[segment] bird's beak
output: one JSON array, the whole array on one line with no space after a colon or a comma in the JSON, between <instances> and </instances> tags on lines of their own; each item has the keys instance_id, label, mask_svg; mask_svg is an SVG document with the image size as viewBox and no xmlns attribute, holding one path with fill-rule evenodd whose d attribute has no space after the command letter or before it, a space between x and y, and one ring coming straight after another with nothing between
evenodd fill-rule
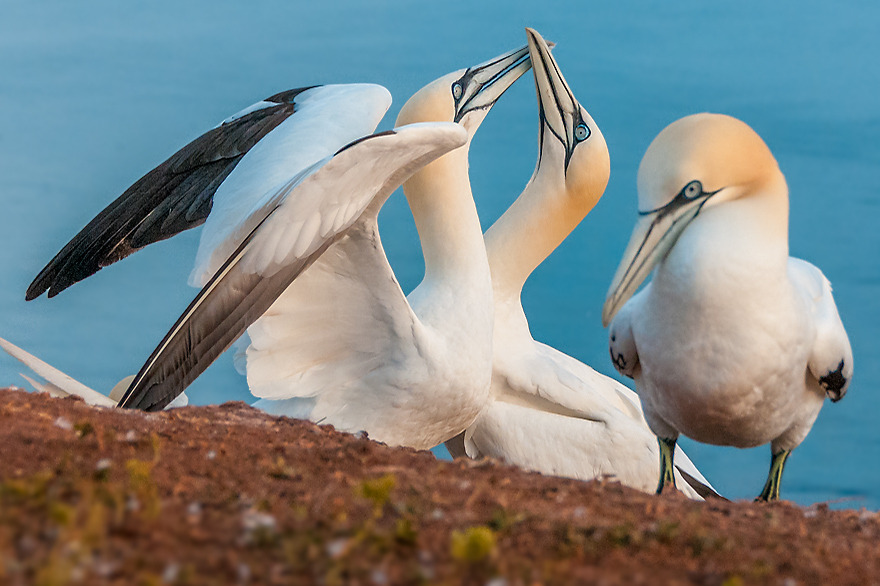
<instances>
[{"instance_id":1,"label":"bird's beak","mask_svg":"<svg viewBox=\"0 0 880 586\"><path fill-rule=\"evenodd\" d=\"M504 54L481 64L467 69L461 77L453 83L452 90L455 103L455 114L454 121L459 122L467 113L479 110L489 110L506 90L531 67L528 47L523 47Z\"/></svg>"},{"instance_id":2,"label":"bird's beak","mask_svg":"<svg viewBox=\"0 0 880 586\"><path fill-rule=\"evenodd\" d=\"M550 52L550 46L535 29L527 28L528 45L535 79L539 105L540 135L539 148L543 148L544 133L548 131L557 137L564 146L566 153L565 165L567 169L573 150L577 143L587 139L590 133L589 126L584 123L579 105ZM576 136L576 132L580 132L580 136Z\"/></svg>"},{"instance_id":3,"label":"bird's beak","mask_svg":"<svg viewBox=\"0 0 880 586\"><path fill-rule=\"evenodd\" d=\"M707 201L719 191L702 194L690 200L680 193L669 203L661 208L647 212L639 212L639 217L626 250L609 289L603 309L602 318L603 326L607 327L621 307L626 303L657 264L665 257L689 223L697 216Z\"/></svg>"}]
</instances>

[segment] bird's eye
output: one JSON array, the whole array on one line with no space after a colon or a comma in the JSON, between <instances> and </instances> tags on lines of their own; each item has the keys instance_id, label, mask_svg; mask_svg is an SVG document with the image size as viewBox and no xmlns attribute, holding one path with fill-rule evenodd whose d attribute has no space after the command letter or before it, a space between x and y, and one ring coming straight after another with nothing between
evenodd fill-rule
<instances>
[{"instance_id":1,"label":"bird's eye","mask_svg":"<svg viewBox=\"0 0 880 586\"><path fill-rule=\"evenodd\" d=\"M586 124L582 123L577 126L574 132L574 136L578 141L582 141L586 139L590 136L590 131Z\"/></svg>"},{"instance_id":2,"label":"bird's eye","mask_svg":"<svg viewBox=\"0 0 880 586\"><path fill-rule=\"evenodd\" d=\"M461 84L457 82L453 84L452 88L452 92L454 99L458 100L461 98L463 90Z\"/></svg>"},{"instance_id":3,"label":"bird's eye","mask_svg":"<svg viewBox=\"0 0 880 586\"><path fill-rule=\"evenodd\" d=\"M693 199L697 197L703 193L702 185L700 181L693 181L686 185L683 191L684 196L688 199Z\"/></svg>"}]
</instances>

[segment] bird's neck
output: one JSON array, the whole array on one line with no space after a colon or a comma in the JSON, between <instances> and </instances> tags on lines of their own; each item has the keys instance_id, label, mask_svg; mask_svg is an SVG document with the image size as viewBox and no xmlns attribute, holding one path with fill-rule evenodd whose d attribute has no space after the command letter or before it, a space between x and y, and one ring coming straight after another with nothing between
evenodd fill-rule
<instances>
[{"instance_id":1,"label":"bird's neck","mask_svg":"<svg viewBox=\"0 0 880 586\"><path fill-rule=\"evenodd\" d=\"M425 282L455 287L475 282L476 278L488 282L488 266L481 228L471 190L468 172L468 153L467 146L448 153L424 168L404 184L404 192L407 198L418 230L425 261Z\"/></svg>"},{"instance_id":2,"label":"bird's neck","mask_svg":"<svg viewBox=\"0 0 880 586\"><path fill-rule=\"evenodd\" d=\"M595 205L597 198L573 196L566 191L563 178L553 177L549 174L534 176L520 196L510 207L485 233L485 242L496 299L507 297L519 298L523 285L531 274L562 242L574 229Z\"/></svg>"}]
</instances>

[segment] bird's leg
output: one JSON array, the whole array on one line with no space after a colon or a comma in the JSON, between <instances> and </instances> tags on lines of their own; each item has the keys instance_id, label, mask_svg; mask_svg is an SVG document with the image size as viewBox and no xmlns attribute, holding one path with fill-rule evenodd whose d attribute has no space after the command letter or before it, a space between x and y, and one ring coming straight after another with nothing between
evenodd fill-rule
<instances>
[{"instance_id":1,"label":"bird's leg","mask_svg":"<svg viewBox=\"0 0 880 586\"><path fill-rule=\"evenodd\" d=\"M658 438L660 453L660 478L658 487L656 493L661 495L667 486L675 487L674 469L673 462L675 448L677 439Z\"/></svg>"},{"instance_id":2,"label":"bird's leg","mask_svg":"<svg viewBox=\"0 0 880 586\"><path fill-rule=\"evenodd\" d=\"M767 480L763 490L759 496L754 500L758 501L767 501L778 500L782 475L785 463L791 452L790 450L783 450L772 455L771 465Z\"/></svg>"}]
</instances>

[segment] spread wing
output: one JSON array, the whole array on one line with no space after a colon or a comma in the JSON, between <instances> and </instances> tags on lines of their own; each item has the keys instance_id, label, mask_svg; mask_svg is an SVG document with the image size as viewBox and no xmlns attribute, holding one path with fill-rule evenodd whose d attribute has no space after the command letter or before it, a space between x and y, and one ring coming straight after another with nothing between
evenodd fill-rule
<instances>
[{"instance_id":1,"label":"spread wing","mask_svg":"<svg viewBox=\"0 0 880 586\"><path fill-rule=\"evenodd\" d=\"M407 354L417 351L413 333L420 325L389 265L378 232L376 209L371 209L292 286L288 288L266 313L248 331L251 343L246 352L248 386L255 396L264 399L257 406L278 413L293 414L319 421L330 419L336 427L356 431L366 428L358 417L371 417L373 410L368 405L358 408L353 406L362 401L369 403L369 376L381 368L407 364Z\"/></svg>"},{"instance_id":2,"label":"spread wing","mask_svg":"<svg viewBox=\"0 0 880 586\"><path fill-rule=\"evenodd\" d=\"M846 393L853 374L853 356L851 346L834 301L830 282L817 267L805 261L790 257L788 265L789 275L795 286L804 296L811 310L816 329L816 336L809 361L809 370L817 380L820 386L833 401L839 400Z\"/></svg>"},{"instance_id":3,"label":"spread wing","mask_svg":"<svg viewBox=\"0 0 880 586\"><path fill-rule=\"evenodd\" d=\"M141 178L99 214L52 259L28 288L26 299L31 300L48 291L50 297L143 247L204 223L218 201L222 212L221 233L212 243L215 247L241 219L251 215L279 185L301 170L330 155L342 145L373 131L390 103L390 97L384 88L367 84L299 88L274 95L243 110L193 141ZM234 245L215 265L215 269L235 249Z\"/></svg>"},{"instance_id":4,"label":"spread wing","mask_svg":"<svg viewBox=\"0 0 880 586\"><path fill-rule=\"evenodd\" d=\"M295 112L295 96L308 87L278 94L252 106L191 142L136 182L100 213L67 244L43 269L28 288L26 299L31 300L46 292L52 297L71 285L92 275L102 268L124 258L140 248L202 224L211 210L214 193L250 149L261 139Z\"/></svg>"},{"instance_id":5,"label":"spread wing","mask_svg":"<svg viewBox=\"0 0 880 586\"><path fill-rule=\"evenodd\" d=\"M118 397L116 393L120 386L127 388L130 381L133 377L128 377L116 385L108 396L94 390L4 339L0 338L0 348L32 370L43 382L34 379L22 373L22 377L29 382L36 391L47 393L54 397L59 398L70 396L78 396L90 405L106 407L116 407ZM182 407L188 405L188 399L185 394L181 394L165 408Z\"/></svg>"},{"instance_id":6,"label":"spread wing","mask_svg":"<svg viewBox=\"0 0 880 586\"><path fill-rule=\"evenodd\" d=\"M437 157L465 143L467 134L460 126L452 124L427 124L410 126L364 138L343 148L334 156L282 187L279 195L271 198L271 204L260 209L256 227L239 243L237 248L206 285L144 365L120 403L124 407L152 410L160 409L181 392L273 304L298 275L341 238L375 199L375 213L393 191L414 172Z\"/></svg>"}]
</instances>

